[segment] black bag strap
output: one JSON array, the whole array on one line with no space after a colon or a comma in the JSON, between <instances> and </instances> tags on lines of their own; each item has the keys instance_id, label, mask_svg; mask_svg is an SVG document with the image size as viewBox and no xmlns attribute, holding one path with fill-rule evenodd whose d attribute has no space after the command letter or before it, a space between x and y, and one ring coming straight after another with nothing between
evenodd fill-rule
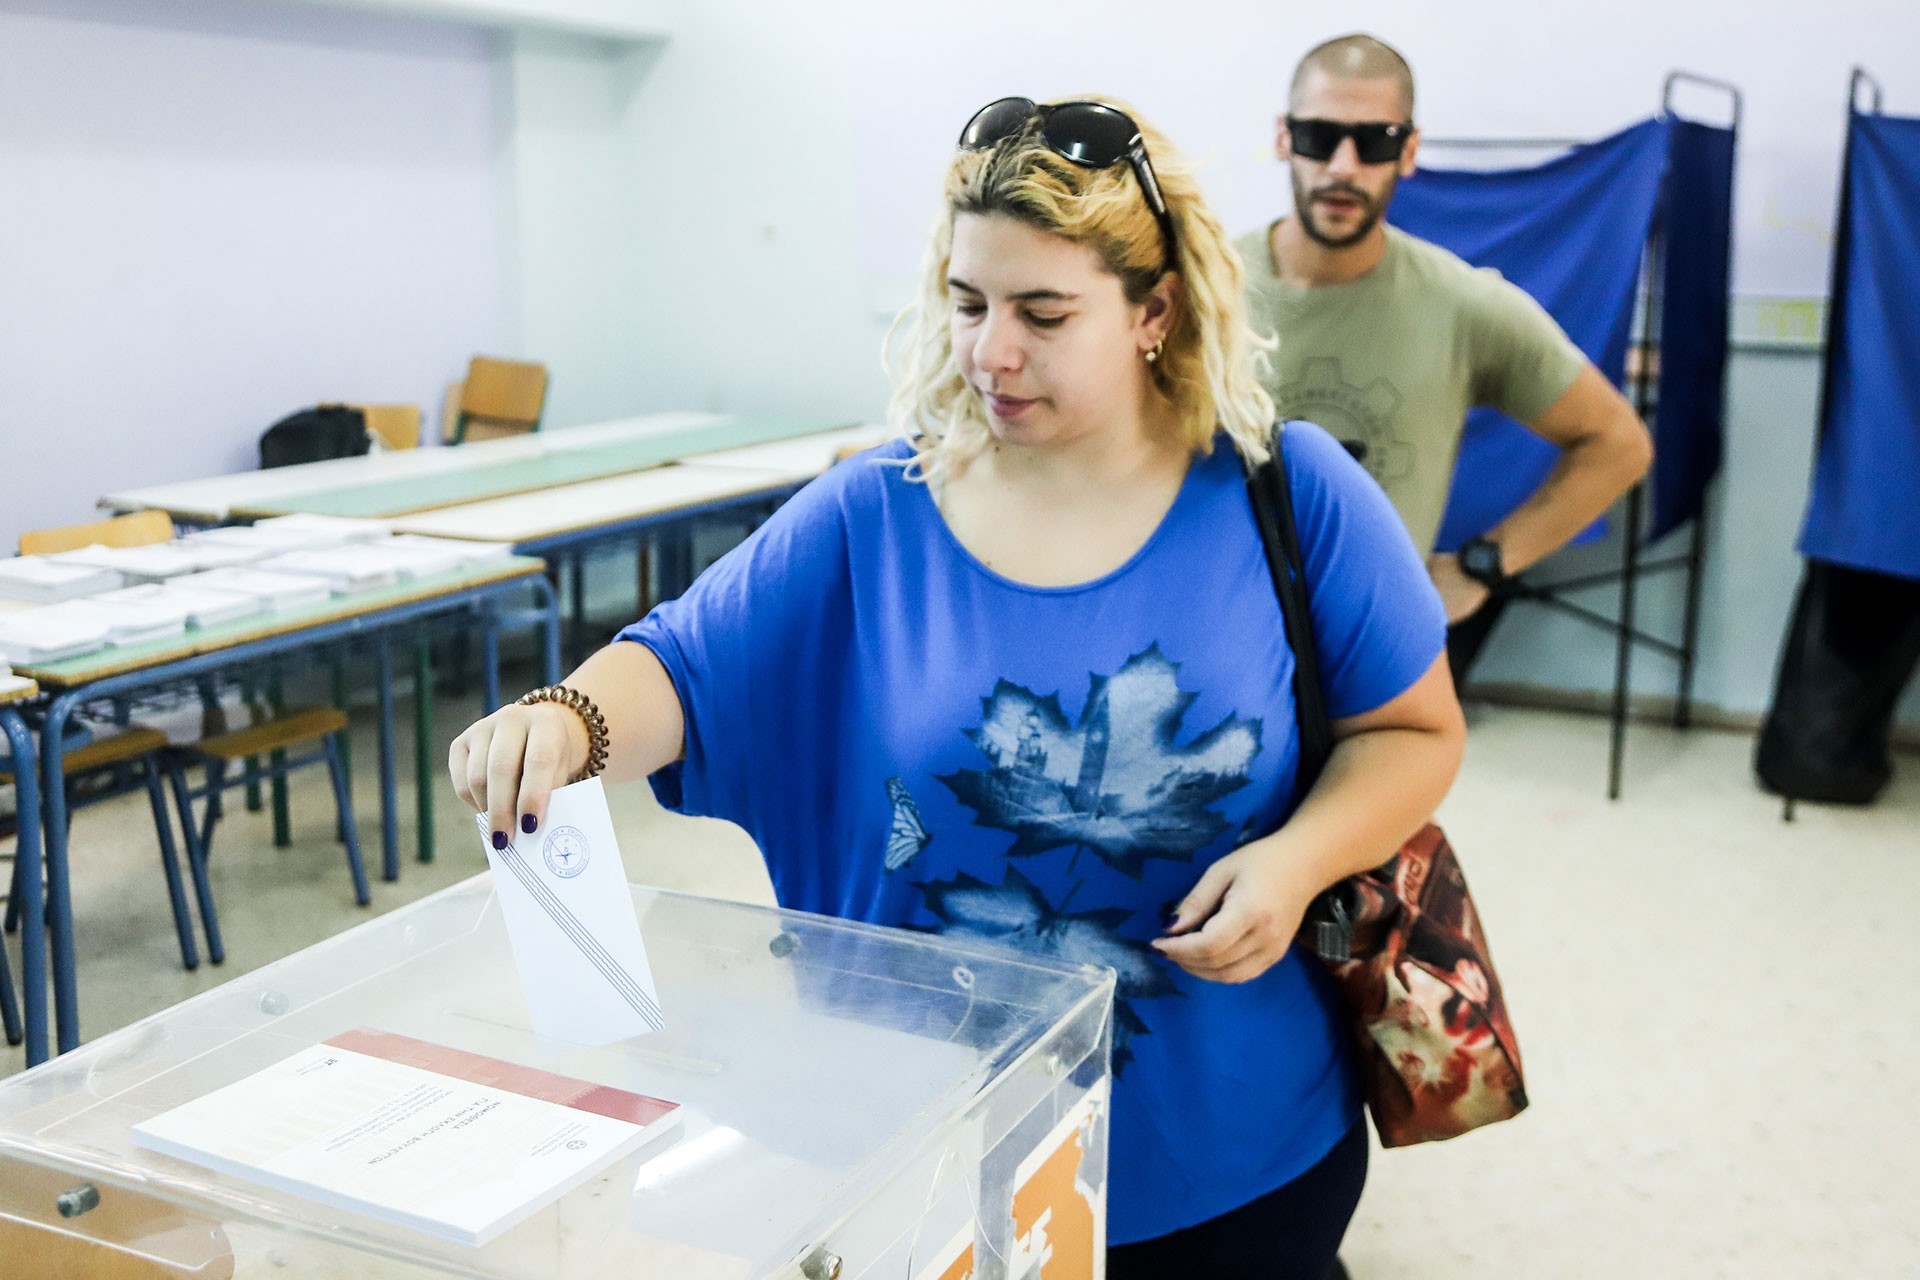
<instances>
[{"instance_id":1,"label":"black bag strap","mask_svg":"<svg viewBox=\"0 0 1920 1280\"><path fill-rule=\"evenodd\" d=\"M1284 464L1282 426L1275 424L1268 461L1247 468L1247 485L1258 529L1281 610L1285 634L1296 661L1293 683L1300 737L1297 795L1304 798L1324 771L1333 749L1332 725L1325 701L1311 619L1303 554ZM1307 911L1301 936L1324 961L1346 962L1351 956L1352 916L1341 886L1335 886L1317 897Z\"/></svg>"},{"instance_id":2,"label":"black bag strap","mask_svg":"<svg viewBox=\"0 0 1920 1280\"><path fill-rule=\"evenodd\" d=\"M1294 688L1300 731L1300 794L1305 796L1324 769L1334 747L1331 722L1326 706L1312 624L1303 557L1282 450L1283 428L1275 426L1269 460L1248 468L1247 486L1281 610L1286 637L1295 659Z\"/></svg>"}]
</instances>

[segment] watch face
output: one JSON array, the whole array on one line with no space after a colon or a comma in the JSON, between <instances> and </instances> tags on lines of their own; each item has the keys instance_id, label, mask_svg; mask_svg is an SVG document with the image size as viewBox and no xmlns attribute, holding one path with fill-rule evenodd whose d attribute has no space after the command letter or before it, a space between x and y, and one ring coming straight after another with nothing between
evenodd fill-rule
<instances>
[{"instance_id":1,"label":"watch face","mask_svg":"<svg viewBox=\"0 0 1920 1280\"><path fill-rule=\"evenodd\" d=\"M1501 576L1500 553L1498 546L1488 542L1477 540L1464 545L1459 556L1462 569L1468 576L1482 580Z\"/></svg>"}]
</instances>

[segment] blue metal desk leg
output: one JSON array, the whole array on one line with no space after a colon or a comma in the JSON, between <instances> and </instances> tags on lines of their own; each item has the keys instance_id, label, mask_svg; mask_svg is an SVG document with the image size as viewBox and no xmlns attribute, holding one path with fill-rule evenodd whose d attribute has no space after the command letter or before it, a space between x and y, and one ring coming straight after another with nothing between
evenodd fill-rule
<instances>
[{"instance_id":1,"label":"blue metal desk leg","mask_svg":"<svg viewBox=\"0 0 1920 1280\"><path fill-rule=\"evenodd\" d=\"M15 707L0 706L0 723L10 746L16 791L17 863L20 869L23 1003L26 1063L30 1067L48 1059L47 946L42 878L41 812L34 741Z\"/></svg>"},{"instance_id":2,"label":"blue metal desk leg","mask_svg":"<svg viewBox=\"0 0 1920 1280\"><path fill-rule=\"evenodd\" d=\"M543 576L536 576L531 579L537 606L543 611L545 684L557 684L561 679L561 635L557 592L551 582Z\"/></svg>"},{"instance_id":3,"label":"blue metal desk leg","mask_svg":"<svg viewBox=\"0 0 1920 1280\"><path fill-rule=\"evenodd\" d=\"M67 843L68 823L62 753L56 749L45 753L42 762L42 849L46 878L47 949L52 975L56 1053L66 1053L80 1044L75 957ZM55 699L47 711L41 740L57 744L65 741L68 722L79 701L71 691ZM29 917L35 914L29 902L25 915Z\"/></svg>"},{"instance_id":4,"label":"blue metal desk leg","mask_svg":"<svg viewBox=\"0 0 1920 1280\"><path fill-rule=\"evenodd\" d=\"M480 604L482 649L481 662L483 682L482 713L488 716L501 705L499 661L499 617L490 598Z\"/></svg>"},{"instance_id":5,"label":"blue metal desk leg","mask_svg":"<svg viewBox=\"0 0 1920 1280\"><path fill-rule=\"evenodd\" d=\"M380 780L382 813L382 879L390 883L399 879L399 843L394 710L393 663L389 638L384 631L374 639L376 679L379 713L378 735L379 747L378 767Z\"/></svg>"}]
</instances>

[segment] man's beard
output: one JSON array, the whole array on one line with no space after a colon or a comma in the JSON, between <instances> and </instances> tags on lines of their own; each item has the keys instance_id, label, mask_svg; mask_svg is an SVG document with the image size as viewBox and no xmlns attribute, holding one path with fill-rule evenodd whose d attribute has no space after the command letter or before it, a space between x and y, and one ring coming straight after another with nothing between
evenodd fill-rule
<instances>
[{"instance_id":1,"label":"man's beard","mask_svg":"<svg viewBox=\"0 0 1920 1280\"><path fill-rule=\"evenodd\" d=\"M1329 249L1346 248L1363 240L1380 221L1397 184L1397 175L1393 176L1377 201L1365 191L1347 183L1331 183L1309 193L1298 175L1291 175L1297 213L1302 231L1313 241ZM1342 236L1332 236L1323 231L1314 219L1313 197L1334 193L1349 195L1363 206L1361 220L1354 230Z\"/></svg>"}]
</instances>

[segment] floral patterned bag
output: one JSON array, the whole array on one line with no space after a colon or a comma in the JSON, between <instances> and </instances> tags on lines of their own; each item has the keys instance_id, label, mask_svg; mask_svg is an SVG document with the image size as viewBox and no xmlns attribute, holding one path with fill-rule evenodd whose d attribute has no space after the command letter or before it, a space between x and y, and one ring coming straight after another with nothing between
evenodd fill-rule
<instances>
[{"instance_id":1,"label":"floral patterned bag","mask_svg":"<svg viewBox=\"0 0 1920 1280\"><path fill-rule=\"evenodd\" d=\"M1445 1139L1515 1115L1527 1106L1520 1056L1480 921L1459 864L1440 827L1429 822L1383 865L1328 889L1310 908L1299 937L1328 967L1348 1005L1366 1098L1383 1147ZM1295 688L1301 731L1301 795L1316 781L1334 746L1308 612L1304 563L1276 431L1270 461L1249 471L1248 487L1296 663Z\"/></svg>"}]
</instances>

